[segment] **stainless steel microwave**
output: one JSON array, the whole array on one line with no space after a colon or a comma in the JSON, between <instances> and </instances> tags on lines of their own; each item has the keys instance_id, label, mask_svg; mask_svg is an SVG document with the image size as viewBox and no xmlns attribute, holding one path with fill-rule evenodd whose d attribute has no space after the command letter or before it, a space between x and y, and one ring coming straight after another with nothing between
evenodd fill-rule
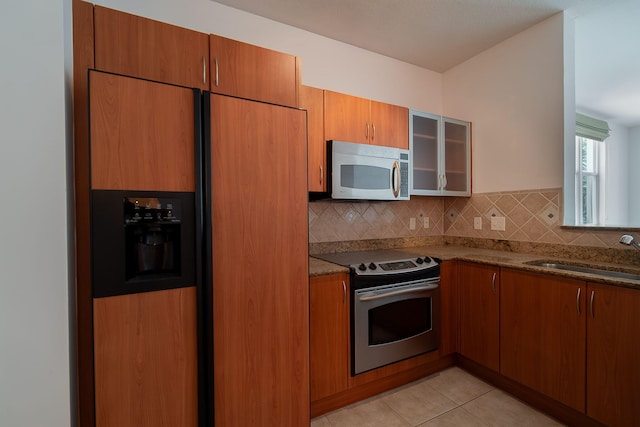
<instances>
[{"instance_id":1,"label":"stainless steel microwave","mask_svg":"<svg viewBox=\"0 0 640 427\"><path fill-rule=\"evenodd\" d=\"M409 150L397 148L338 141L327 141L327 157L331 172L330 189L332 199L396 200L409 200L409 181L410 159Z\"/></svg>"}]
</instances>

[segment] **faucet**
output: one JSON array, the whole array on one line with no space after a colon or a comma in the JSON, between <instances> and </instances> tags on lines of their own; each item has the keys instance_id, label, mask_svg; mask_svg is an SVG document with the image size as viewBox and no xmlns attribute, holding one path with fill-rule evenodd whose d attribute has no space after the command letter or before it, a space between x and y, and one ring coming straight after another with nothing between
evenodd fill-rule
<instances>
[{"instance_id":1,"label":"faucet","mask_svg":"<svg viewBox=\"0 0 640 427\"><path fill-rule=\"evenodd\" d=\"M640 250L640 243L639 243L635 240L633 236L625 234L620 237L619 243L624 244L630 246L632 246L637 249Z\"/></svg>"}]
</instances>

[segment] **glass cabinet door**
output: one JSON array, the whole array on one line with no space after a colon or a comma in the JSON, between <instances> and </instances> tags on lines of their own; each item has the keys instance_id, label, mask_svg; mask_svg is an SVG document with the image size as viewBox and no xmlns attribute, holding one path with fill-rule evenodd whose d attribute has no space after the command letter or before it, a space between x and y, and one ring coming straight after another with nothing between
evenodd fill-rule
<instances>
[{"instance_id":1,"label":"glass cabinet door","mask_svg":"<svg viewBox=\"0 0 640 427\"><path fill-rule=\"evenodd\" d=\"M411 188L412 194L437 194L439 190L439 159L438 154L440 117L412 111L410 115L410 127L412 162L413 171L412 176L412 184Z\"/></svg>"},{"instance_id":2,"label":"glass cabinet door","mask_svg":"<svg viewBox=\"0 0 640 427\"><path fill-rule=\"evenodd\" d=\"M469 123L449 118L443 118L444 156L444 174L445 178L444 189L445 193L452 192L456 192L456 195L470 195L470 167L469 163L470 155L469 138Z\"/></svg>"},{"instance_id":3,"label":"glass cabinet door","mask_svg":"<svg viewBox=\"0 0 640 427\"><path fill-rule=\"evenodd\" d=\"M409 123L410 145L412 157L412 170L410 182L411 195L436 195L467 196L471 195L470 164L470 123L414 110L410 110Z\"/></svg>"}]
</instances>

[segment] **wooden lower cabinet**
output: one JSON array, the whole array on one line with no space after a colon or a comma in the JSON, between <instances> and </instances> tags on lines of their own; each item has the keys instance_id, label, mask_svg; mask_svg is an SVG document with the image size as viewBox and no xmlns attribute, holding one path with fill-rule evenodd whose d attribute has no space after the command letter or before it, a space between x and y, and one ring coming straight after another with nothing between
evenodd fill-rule
<instances>
[{"instance_id":1,"label":"wooden lower cabinet","mask_svg":"<svg viewBox=\"0 0 640 427\"><path fill-rule=\"evenodd\" d=\"M93 323L94 327L95 415L95 427L155 427L159 426L196 427L198 422L196 287L175 289L94 299Z\"/></svg>"},{"instance_id":2,"label":"wooden lower cabinet","mask_svg":"<svg viewBox=\"0 0 640 427\"><path fill-rule=\"evenodd\" d=\"M312 402L348 389L349 369L349 300L348 277L346 273L310 277L310 376L311 398Z\"/></svg>"},{"instance_id":3,"label":"wooden lower cabinet","mask_svg":"<svg viewBox=\"0 0 640 427\"><path fill-rule=\"evenodd\" d=\"M441 318L440 323L440 338L439 353L441 357L455 353L459 351L459 308L458 299L459 295L458 286L458 263L454 260L445 260L441 265L440 302L441 306L440 311Z\"/></svg>"},{"instance_id":4,"label":"wooden lower cabinet","mask_svg":"<svg viewBox=\"0 0 640 427\"><path fill-rule=\"evenodd\" d=\"M609 426L640 426L640 407L638 400L640 389L640 291L632 289L589 283L587 289L588 306L587 323L587 396L586 409L587 415Z\"/></svg>"},{"instance_id":5,"label":"wooden lower cabinet","mask_svg":"<svg viewBox=\"0 0 640 427\"><path fill-rule=\"evenodd\" d=\"M500 370L501 374L548 396L579 411L584 411L585 377L585 356L586 334L585 311L586 285L584 281L508 269L502 269L500 285Z\"/></svg>"},{"instance_id":6,"label":"wooden lower cabinet","mask_svg":"<svg viewBox=\"0 0 640 427\"><path fill-rule=\"evenodd\" d=\"M458 272L460 299L460 354L478 363L495 371L499 371L499 354L500 343L499 339L500 281L499 268L495 266L465 262L460 262Z\"/></svg>"}]
</instances>

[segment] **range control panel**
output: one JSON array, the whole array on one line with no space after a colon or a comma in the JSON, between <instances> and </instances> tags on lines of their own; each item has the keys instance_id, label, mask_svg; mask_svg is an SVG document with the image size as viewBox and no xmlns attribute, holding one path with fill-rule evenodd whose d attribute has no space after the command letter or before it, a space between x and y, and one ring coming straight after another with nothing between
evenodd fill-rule
<instances>
[{"instance_id":1,"label":"range control panel","mask_svg":"<svg viewBox=\"0 0 640 427\"><path fill-rule=\"evenodd\" d=\"M386 261L370 262L364 262L350 266L357 276L365 276L380 275L398 273L412 272L436 268L440 265L435 259L428 256Z\"/></svg>"}]
</instances>

